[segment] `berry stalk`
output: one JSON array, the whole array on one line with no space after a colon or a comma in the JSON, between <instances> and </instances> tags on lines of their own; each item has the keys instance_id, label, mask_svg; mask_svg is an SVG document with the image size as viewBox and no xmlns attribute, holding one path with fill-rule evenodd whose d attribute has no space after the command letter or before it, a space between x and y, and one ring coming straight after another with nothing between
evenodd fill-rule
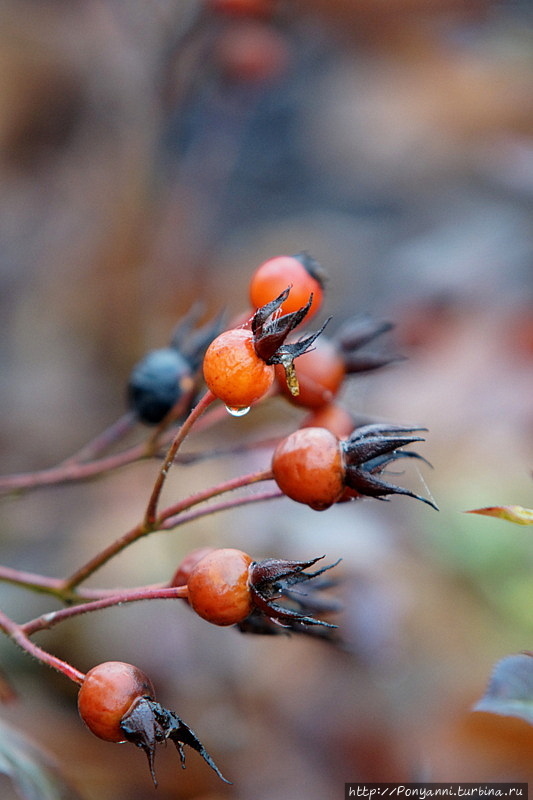
<instances>
[{"instance_id":1,"label":"berry stalk","mask_svg":"<svg viewBox=\"0 0 533 800\"><path fill-rule=\"evenodd\" d=\"M192 410L177 432L169 448L155 483L148 503L143 522L143 526L147 532L155 528L157 517L157 509L162 490L169 471L173 464L178 451L181 445L195 423L199 418L216 399L212 392L208 390Z\"/></svg>"}]
</instances>

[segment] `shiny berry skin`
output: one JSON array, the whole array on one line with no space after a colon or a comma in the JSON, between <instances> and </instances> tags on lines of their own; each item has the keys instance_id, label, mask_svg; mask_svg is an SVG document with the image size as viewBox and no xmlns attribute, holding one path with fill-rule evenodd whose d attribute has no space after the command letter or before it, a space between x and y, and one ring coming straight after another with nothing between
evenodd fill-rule
<instances>
[{"instance_id":1,"label":"shiny berry skin","mask_svg":"<svg viewBox=\"0 0 533 800\"><path fill-rule=\"evenodd\" d=\"M281 314L293 312L306 305L309 300L310 295L313 295L313 303L306 317L307 322L317 313L322 303L324 287L324 280L321 267L310 257L306 253L292 256L283 255L274 257L262 263L253 274L249 289L251 303L254 307L259 308L277 297L287 286L291 286L290 294L281 307Z\"/></svg>"},{"instance_id":2,"label":"shiny berry skin","mask_svg":"<svg viewBox=\"0 0 533 800\"><path fill-rule=\"evenodd\" d=\"M222 332L207 348L203 363L204 378L209 389L230 408L246 408L264 396L273 384L274 378L274 366L268 364L258 356L255 350L252 330L238 328Z\"/></svg>"},{"instance_id":3,"label":"shiny berry skin","mask_svg":"<svg viewBox=\"0 0 533 800\"><path fill-rule=\"evenodd\" d=\"M312 349L300 356L295 363L295 371L299 386L299 394L294 396L289 391L283 370L276 366L276 381L280 390L293 404L310 409L318 409L330 403L340 389L346 374L343 357L334 343L330 339L318 338L313 345Z\"/></svg>"},{"instance_id":4,"label":"shiny berry skin","mask_svg":"<svg viewBox=\"0 0 533 800\"><path fill-rule=\"evenodd\" d=\"M120 724L125 715L136 701L143 697L154 697L154 688L149 678L138 668L128 663L113 661L98 664L87 673L78 693L78 709L81 717L89 729L98 737L104 740L118 743L127 741Z\"/></svg>"},{"instance_id":5,"label":"shiny berry skin","mask_svg":"<svg viewBox=\"0 0 533 800\"><path fill-rule=\"evenodd\" d=\"M130 376L127 389L129 406L134 410L141 421L147 424L156 424L162 421L182 395L185 390L189 389L192 383L192 369L190 363L178 350L171 347L166 347L151 351L134 367Z\"/></svg>"},{"instance_id":6,"label":"shiny berry skin","mask_svg":"<svg viewBox=\"0 0 533 800\"><path fill-rule=\"evenodd\" d=\"M189 603L199 616L215 625L226 626L241 622L250 614L253 605L249 582L249 568L252 563L251 557L238 549L225 548L215 550L202 558L191 571L187 584Z\"/></svg>"},{"instance_id":7,"label":"shiny berry skin","mask_svg":"<svg viewBox=\"0 0 533 800\"><path fill-rule=\"evenodd\" d=\"M308 427L295 431L280 442L274 452L272 459L272 469L275 481L284 494L296 501L307 505L316 510L324 510L336 502L344 493L344 464L339 440L337 436L324 428Z\"/></svg>"}]
</instances>

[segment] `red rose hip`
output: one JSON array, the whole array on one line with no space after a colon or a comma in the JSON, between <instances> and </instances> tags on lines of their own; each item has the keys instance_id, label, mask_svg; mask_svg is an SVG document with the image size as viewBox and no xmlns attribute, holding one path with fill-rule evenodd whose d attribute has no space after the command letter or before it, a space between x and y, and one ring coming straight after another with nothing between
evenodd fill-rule
<instances>
[{"instance_id":1,"label":"red rose hip","mask_svg":"<svg viewBox=\"0 0 533 800\"><path fill-rule=\"evenodd\" d=\"M143 697L154 697L154 688L149 678L139 669L131 664L115 661L109 661L96 666L87 673L78 693L78 709L81 717L89 729L98 737L104 740L118 743L127 741L120 725L123 718L137 700Z\"/></svg>"},{"instance_id":2,"label":"red rose hip","mask_svg":"<svg viewBox=\"0 0 533 800\"><path fill-rule=\"evenodd\" d=\"M199 616L214 624L222 626L232 625L242 621L250 614L253 605L249 582L249 570L252 560L250 556L238 549L226 548L215 550L203 557L192 569L187 584L189 603Z\"/></svg>"},{"instance_id":3,"label":"red rose hip","mask_svg":"<svg viewBox=\"0 0 533 800\"><path fill-rule=\"evenodd\" d=\"M281 441L274 452L272 460L272 469L275 481L284 494L296 501L307 505L316 510L324 510L333 504L342 496L344 489L344 464L339 439L327 429L316 427L305 427L294 432Z\"/></svg>"}]
</instances>

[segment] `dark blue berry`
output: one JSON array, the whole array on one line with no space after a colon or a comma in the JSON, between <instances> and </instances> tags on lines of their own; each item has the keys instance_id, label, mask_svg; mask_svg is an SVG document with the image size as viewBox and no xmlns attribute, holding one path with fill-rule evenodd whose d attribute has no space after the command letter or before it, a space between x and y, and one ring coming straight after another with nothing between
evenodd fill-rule
<instances>
[{"instance_id":1,"label":"dark blue berry","mask_svg":"<svg viewBox=\"0 0 533 800\"><path fill-rule=\"evenodd\" d=\"M137 415L140 421L149 424L159 424L175 404L191 386L192 374L193 370L189 361L176 349L171 346L151 351L133 368L128 384L127 390L129 406Z\"/></svg>"}]
</instances>

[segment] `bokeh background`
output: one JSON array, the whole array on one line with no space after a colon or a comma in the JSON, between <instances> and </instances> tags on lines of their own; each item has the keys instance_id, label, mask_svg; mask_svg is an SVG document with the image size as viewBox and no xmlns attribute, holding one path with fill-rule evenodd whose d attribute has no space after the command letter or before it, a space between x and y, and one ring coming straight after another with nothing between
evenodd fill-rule
<instances>
[{"instance_id":1,"label":"bokeh background","mask_svg":"<svg viewBox=\"0 0 533 800\"><path fill-rule=\"evenodd\" d=\"M224 786L192 751L184 772L172 747L157 753L158 790L155 796L142 753L96 740L77 719L74 686L2 641L0 659L18 697L1 709L4 742L18 730L47 751L72 788L63 796L88 800L172 800L335 800L349 781L521 781L533 779L533 729L523 721L472 712L499 657L533 647L533 544L529 529L463 513L468 509L501 504L533 505L533 225L533 16L528 2L477 0L280 0L272 19L226 18L198 0L0 2L0 435L3 474L41 469L62 461L124 412L128 371L148 349L165 345L178 318L200 298L208 316L225 307L228 316L246 309L248 276L264 258L308 249L330 273L323 317L334 314L330 329L361 312L396 323L388 345L408 358L378 373L350 380L342 400L357 413L399 424L421 424L430 429L420 451L434 466L407 470L400 480L438 503L439 513L408 498L352 503L319 513L285 500L206 519L176 533L153 535L121 555L89 583L95 586L128 586L167 580L187 550L206 544L240 547L256 557L340 559L343 649L307 637L251 637L209 625L174 603L137 604L91 615L58 627L37 641L84 670L105 659L132 661L151 675L162 703L176 710L196 731L234 786ZM155 463L143 463L87 484L52 488L1 500L1 563L57 577L67 574L138 521L154 478ZM197 450L294 429L302 413L275 399L243 419L224 419L214 431L191 438L188 447ZM267 451L175 470L164 497L170 501L218 479L267 464ZM53 600L2 584L1 607L19 622L57 607ZM3 798L18 796L6 777L0 779Z\"/></svg>"}]
</instances>

